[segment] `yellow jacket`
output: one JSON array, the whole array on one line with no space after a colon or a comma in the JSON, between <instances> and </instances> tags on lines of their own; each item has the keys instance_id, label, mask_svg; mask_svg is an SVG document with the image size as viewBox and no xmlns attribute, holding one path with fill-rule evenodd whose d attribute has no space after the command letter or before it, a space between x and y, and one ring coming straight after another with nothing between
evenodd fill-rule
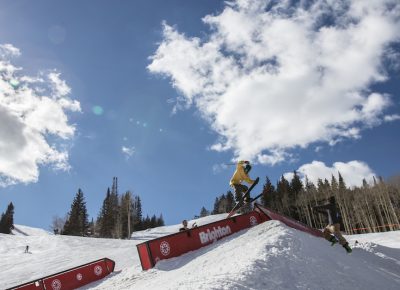
<instances>
[{"instance_id":1,"label":"yellow jacket","mask_svg":"<svg viewBox=\"0 0 400 290\"><path fill-rule=\"evenodd\" d=\"M244 161L239 161L237 164L236 169L230 181L230 185L237 184L241 184L242 181L246 181L249 184L251 184L255 181L251 179L250 178L244 171L243 164L246 162Z\"/></svg>"}]
</instances>

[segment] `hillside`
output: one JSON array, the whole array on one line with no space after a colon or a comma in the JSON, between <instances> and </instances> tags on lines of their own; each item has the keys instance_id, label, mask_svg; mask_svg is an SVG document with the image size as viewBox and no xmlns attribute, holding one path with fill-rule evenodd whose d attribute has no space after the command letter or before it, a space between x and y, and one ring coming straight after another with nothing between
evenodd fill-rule
<instances>
[{"instance_id":1,"label":"hillside","mask_svg":"<svg viewBox=\"0 0 400 290\"><path fill-rule=\"evenodd\" d=\"M240 232L197 251L188 253L180 257L159 262L154 269L144 272L141 268L135 245L148 239L175 232L180 225L167 226L134 233L131 240L118 240L55 236L42 231L24 229L36 235L0 235L0 258L5 268L0 274L1 288L8 287L45 275L103 257L108 257L116 261L116 272L103 281L91 284L83 289L400 289L400 232L395 232L350 236L349 240L355 249L350 256L339 246L332 247L325 241L287 227L278 221L270 221L253 228ZM200 225L223 218L223 215L205 217L195 222ZM31 254L23 254L25 244L30 244Z\"/></svg>"}]
</instances>

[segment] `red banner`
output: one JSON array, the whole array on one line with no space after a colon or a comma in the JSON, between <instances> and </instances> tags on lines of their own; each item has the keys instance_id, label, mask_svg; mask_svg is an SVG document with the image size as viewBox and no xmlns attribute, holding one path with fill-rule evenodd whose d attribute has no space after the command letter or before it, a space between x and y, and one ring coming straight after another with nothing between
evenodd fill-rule
<instances>
[{"instance_id":1,"label":"red banner","mask_svg":"<svg viewBox=\"0 0 400 290\"><path fill-rule=\"evenodd\" d=\"M309 226L289 217L283 215L273 211L258 204L255 204L255 207L266 214L270 219L274 220L278 220L282 222L288 226L304 232L306 232L310 234L318 237L322 237L322 232L316 229L309 227Z\"/></svg>"},{"instance_id":2,"label":"red banner","mask_svg":"<svg viewBox=\"0 0 400 290\"><path fill-rule=\"evenodd\" d=\"M7 290L11 289L26 290L45 290L45 288L43 286L43 282L40 280L36 281L33 281L22 285L7 289Z\"/></svg>"},{"instance_id":3,"label":"red banner","mask_svg":"<svg viewBox=\"0 0 400 290\"><path fill-rule=\"evenodd\" d=\"M146 270L152 268L158 261L179 256L190 251L196 250L239 231L259 224L268 220L267 216L263 213L259 211L253 211L246 214L235 216L230 218L204 225L185 231L148 241L144 243L137 245L139 255L143 269Z\"/></svg>"},{"instance_id":4,"label":"red banner","mask_svg":"<svg viewBox=\"0 0 400 290\"><path fill-rule=\"evenodd\" d=\"M101 279L113 272L115 266L115 262L107 258L106 258L89 263L64 271L48 276L11 288L9 289L28 290L43 290L41 289L64 290L75 289L83 286L90 283Z\"/></svg>"}]
</instances>

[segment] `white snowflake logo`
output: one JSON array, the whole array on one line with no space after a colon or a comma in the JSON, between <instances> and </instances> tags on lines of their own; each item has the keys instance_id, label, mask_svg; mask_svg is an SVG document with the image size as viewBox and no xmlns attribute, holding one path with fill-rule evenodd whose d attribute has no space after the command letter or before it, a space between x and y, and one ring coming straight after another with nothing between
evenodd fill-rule
<instances>
[{"instance_id":1,"label":"white snowflake logo","mask_svg":"<svg viewBox=\"0 0 400 290\"><path fill-rule=\"evenodd\" d=\"M250 216L250 222L251 226L254 226L258 224L256 217L252 216Z\"/></svg>"},{"instance_id":2,"label":"white snowflake logo","mask_svg":"<svg viewBox=\"0 0 400 290\"><path fill-rule=\"evenodd\" d=\"M56 279L52 281L51 286L53 290L60 290L62 285L60 280Z\"/></svg>"},{"instance_id":3,"label":"white snowflake logo","mask_svg":"<svg viewBox=\"0 0 400 290\"><path fill-rule=\"evenodd\" d=\"M94 270L94 274L98 276L100 276L102 273L102 267L98 265L96 266L95 266Z\"/></svg>"},{"instance_id":4,"label":"white snowflake logo","mask_svg":"<svg viewBox=\"0 0 400 290\"><path fill-rule=\"evenodd\" d=\"M160 244L160 250L162 254L162 255L167 256L169 255L170 251L170 246L168 242L164 241Z\"/></svg>"},{"instance_id":5,"label":"white snowflake logo","mask_svg":"<svg viewBox=\"0 0 400 290\"><path fill-rule=\"evenodd\" d=\"M76 275L76 279L79 281L81 281L83 277L81 273L79 273Z\"/></svg>"}]
</instances>

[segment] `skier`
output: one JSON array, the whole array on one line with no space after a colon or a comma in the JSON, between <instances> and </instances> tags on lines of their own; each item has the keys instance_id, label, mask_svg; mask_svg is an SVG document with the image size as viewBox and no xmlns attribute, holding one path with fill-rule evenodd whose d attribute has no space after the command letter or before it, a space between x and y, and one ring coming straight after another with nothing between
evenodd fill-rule
<instances>
[{"instance_id":1,"label":"skier","mask_svg":"<svg viewBox=\"0 0 400 290\"><path fill-rule=\"evenodd\" d=\"M25 250L24 254L25 253L29 253L29 245L26 245Z\"/></svg>"},{"instance_id":2,"label":"skier","mask_svg":"<svg viewBox=\"0 0 400 290\"><path fill-rule=\"evenodd\" d=\"M332 246L338 242L343 246L348 253L353 252L346 240L342 235L340 231L340 225L342 222L342 218L338 209L336 206L336 201L334 196L329 197L329 202L328 204L312 207L317 212L323 214L328 217L329 223L325 228L323 232L323 235L326 240L330 241Z\"/></svg>"},{"instance_id":3,"label":"skier","mask_svg":"<svg viewBox=\"0 0 400 290\"><path fill-rule=\"evenodd\" d=\"M238 161L237 166L236 164L236 169L230 181L230 186L234 189L236 197L239 198L248 190L248 187L242 184L240 184L244 181L251 185L251 184L255 183L253 182L255 181L249 178L248 173L251 169L251 165L250 165L249 161ZM248 202L251 200L250 196L246 196L244 199L244 202Z\"/></svg>"}]
</instances>

